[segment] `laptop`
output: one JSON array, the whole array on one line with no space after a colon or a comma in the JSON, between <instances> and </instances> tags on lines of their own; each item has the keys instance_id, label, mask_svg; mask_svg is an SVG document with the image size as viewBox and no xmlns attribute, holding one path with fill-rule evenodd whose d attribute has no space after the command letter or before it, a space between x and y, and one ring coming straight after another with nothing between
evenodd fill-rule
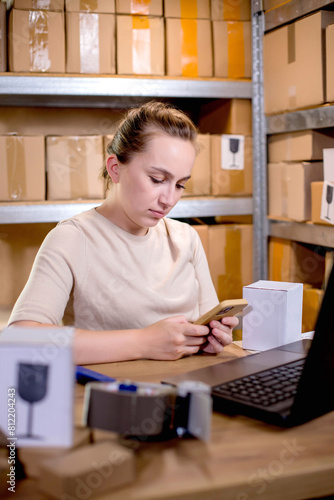
<instances>
[{"instance_id":1,"label":"laptop","mask_svg":"<svg viewBox=\"0 0 334 500\"><path fill-rule=\"evenodd\" d=\"M334 410L334 268L333 266L316 323L313 340L305 339L265 351L164 379L163 383L176 385L185 380L199 381L210 385L213 402L213 410L226 414L240 414L282 427L289 427L298 425Z\"/></svg>"}]
</instances>

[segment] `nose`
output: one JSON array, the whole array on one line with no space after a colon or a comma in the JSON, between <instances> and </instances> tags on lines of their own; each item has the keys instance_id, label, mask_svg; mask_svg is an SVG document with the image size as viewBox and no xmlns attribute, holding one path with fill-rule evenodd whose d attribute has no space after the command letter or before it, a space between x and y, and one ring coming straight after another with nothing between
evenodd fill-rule
<instances>
[{"instance_id":1,"label":"nose","mask_svg":"<svg viewBox=\"0 0 334 500\"><path fill-rule=\"evenodd\" d=\"M176 203L178 200L178 195L175 186L171 185L165 184L162 191L161 191L159 199L160 203L166 207L173 207Z\"/></svg>"}]
</instances>

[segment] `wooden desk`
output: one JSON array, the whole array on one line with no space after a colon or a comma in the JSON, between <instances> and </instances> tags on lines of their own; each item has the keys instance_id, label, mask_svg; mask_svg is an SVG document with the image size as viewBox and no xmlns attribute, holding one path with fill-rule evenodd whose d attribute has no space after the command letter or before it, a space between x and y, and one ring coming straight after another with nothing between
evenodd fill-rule
<instances>
[{"instance_id":1,"label":"wooden desk","mask_svg":"<svg viewBox=\"0 0 334 500\"><path fill-rule=\"evenodd\" d=\"M214 413L212 421L212 436L210 442L206 443L193 439L175 439L159 443L149 442L135 443L137 460L137 477L135 483L100 497L101 500L149 500L154 499L225 500L272 499L297 500L334 494L334 411L313 421L292 429L280 429L242 416L227 416ZM105 365L94 365L89 367L119 379L126 378L138 381L158 382L168 375L180 373L231 359L246 354L243 350L233 344L227 348L219 356L194 356L173 362L141 361L116 363ZM17 488L17 498L41 500L45 497L38 494L35 481L23 481L22 487ZM78 385L76 396L76 420L80 422L84 388Z\"/></svg>"}]
</instances>

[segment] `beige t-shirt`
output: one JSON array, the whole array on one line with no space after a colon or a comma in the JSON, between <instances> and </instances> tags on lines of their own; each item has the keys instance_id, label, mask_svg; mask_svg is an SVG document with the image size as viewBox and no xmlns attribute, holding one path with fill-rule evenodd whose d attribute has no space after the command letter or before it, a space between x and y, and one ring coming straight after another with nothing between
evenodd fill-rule
<instances>
[{"instance_id":1,"label":"beige t-shirt","mask_svg":"<svg viewBox=\"0 0 334 500\"><path fill-rule=\"evenodd\" d=\"M206 257L198 234L190 225L167 218L163 219L144 236L134 236L116 226L93 209L58 224L46 237L37 255L28 281L14 307L9 322L28 320L57 325L62 323L89 330L114 330L144 327L164 318L177 315L183 315L192 322L219 302L211 279Z\"/></svg>"}]
</instances>

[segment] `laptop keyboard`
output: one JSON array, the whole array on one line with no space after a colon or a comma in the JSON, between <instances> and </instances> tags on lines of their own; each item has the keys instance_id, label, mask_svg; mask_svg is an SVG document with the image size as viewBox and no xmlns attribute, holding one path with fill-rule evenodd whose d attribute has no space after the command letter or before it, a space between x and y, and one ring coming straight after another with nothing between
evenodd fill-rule
<instances>
[{"instance_id":1,"label":"laptop keyboard","mask_svg":"<svg viewBox=\"0 0 334 500\"><path fill-rule=\"evenodd\" d=\"M268 407L284 401L294 397L296 393L298 382L302 372L305 360L303 359L291 363L260 372L213 387L213 391L214 395L236 400L244 403L248 403Z\"/></svg>"}]
</instances>

